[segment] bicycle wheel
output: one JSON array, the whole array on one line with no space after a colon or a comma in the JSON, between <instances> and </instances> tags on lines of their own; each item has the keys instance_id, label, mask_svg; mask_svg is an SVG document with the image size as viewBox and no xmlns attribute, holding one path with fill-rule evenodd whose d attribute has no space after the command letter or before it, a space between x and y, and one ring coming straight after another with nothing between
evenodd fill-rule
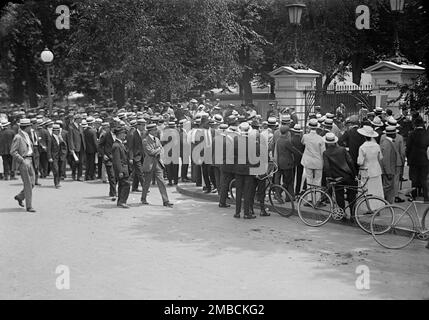
<instances>
[{"instance_id":1,"label":"bicycle wheel","mask_svg":"<svg viewBox=\"0 0 429 320\"><path fill-rule=\"evenodd\" d=\"M396 205L387 205L376 211L372 216L370 227L371 228L371 232L376 242L388 249L400 249L408 245L415 237L416 233L414 220L408 211L401 207Z\"/></svg>"},{"instance_id":2,"label":"bicycle wheel","mask_svg":"<svg viewBox=\"0 0 429 320\"><path fill-rule=\"evenodd\" d=\"M300 197L297 205L298 207L298 214L300 218L306 225L314 227L322 226L324 224L328 222L332 215L333 209L334 208L332 199L326 192L320 189L316 188L311 188L304 192L302 196Z\"/></svg>"},{"instance_id":3,"label":"bicycle wheel","mask_svg":"<svg viewBox=\"0 0 429 320\"><path fill-rule=\"evenodd\" d=\"M236 192L235 179L233 179L230 181L229 188L229 193L233 201L234 199L235 201Z\"/></svg>"},{"instance_id":4,"label":"bicycle wheel","mask_svg":"<svg viewBox=\"0 0 429 320\"><path fill-rule=\"evenodd\" d=\"M371 229L370 227L372 215L373 215L375 211L389 204L389 202L382 198L375 196L366 196L361 199L355 204L354 213L354 217L356 222L361 229L367 233L371 234Z\"/></svg>"},{"instance_id":5,"label":"bicycle wheel","mask_svg":"<svg viewBox=\"0 0 429 320\"><path fill-rule=\"evenodd\" d=\"M286 190L283 186L274 184L269 189L269 199L272 209L280 215L284 217L289 217L294 214L295 211L294 200L290 193Z\"/></svg>"}]
</instances>

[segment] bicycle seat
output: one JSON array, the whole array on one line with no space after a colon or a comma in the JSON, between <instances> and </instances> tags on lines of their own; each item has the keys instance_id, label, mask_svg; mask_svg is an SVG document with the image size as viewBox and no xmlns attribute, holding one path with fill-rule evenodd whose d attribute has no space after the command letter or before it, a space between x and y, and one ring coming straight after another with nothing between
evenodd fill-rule
<instances>
[{"instance_id":1,"label":"bicycle seat","mask_svg":"<svg viewBox=\"0 0 429 320\"><path fill-rule=\"evenodd\" d=\"M414 188L411 188L403 189L399 191L398 192L406 196L411 196L411 193L416 190L415 186Z\"/></svg>"}]
</instances>

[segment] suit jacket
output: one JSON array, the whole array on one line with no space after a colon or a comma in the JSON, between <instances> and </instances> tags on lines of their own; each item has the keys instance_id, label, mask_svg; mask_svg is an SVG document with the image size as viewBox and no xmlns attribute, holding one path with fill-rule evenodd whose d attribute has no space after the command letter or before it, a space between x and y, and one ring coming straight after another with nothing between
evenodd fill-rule
<instances>
[{"instance_id":1,"label":"suit jacket","mask_svg":"<svg viewBox=\"0 0 429 320\"><path fill-rule=\"evenodd\" d=\"M305 148L301 141L301 136L297 135L292 135L291 138L291 142L295 149L297 149L300 153L300 154L295 156L294 159L294 165L296 166L300 165Z\"/></svg>"},{"instance_id":2,"label":"suit jacket","mask_svg":"<svg viewBox=\"0 0 429 320\"><path fill-rule=\"evenodd\" d=\"M323 169L323 153L325 150L325 144L323 138L319 135L313 131L309 133L304 135L302 139L302 142L305 146L304 154L303 154L301 162L302 165L310 169Z\"/></svg>"},{"instance_id":3,"label":"suit jacket","mask_svg":"<svg viewBox=\"0 0 429 320\"><path fill-rule=\"evenodd\" d=\"M47 129L46 128L42 128L40 129L39 130L39 149L41 153L44 152L49 153L49 149L51 144L51 135Z\"/></svg>"},{"instance_id":4,"label":"suit jacket","mask_svg":"<svg viewBox=\"0 0 429 320\"><path fill-rule=\"evenodd\" d=\"M287 136L283 135L279 137L275 146L274 159L277 163L279 168L283 170L293 169L295 165L295 157L300 157L300 153L292 144L289 140Z\"/></svg>"},{"instance_id":5,"label":"suit jacket","mask_svg":"<svg viewBox=\"0 0 429 320\"><path fill-rule=\"evenodd\" d=\"M343 134L339 139L338 144L349 148L349 152L352 159L354 163L357 163L357 159L359 154L359 147L365 142L365 138L357 132L358 127L356 126L357 127L352 127Z\"/></svg>"},{"instance_id":6,"label":"suit jacket","mask_svg":"<svg viewBox=\"0 0 429 320\"><path fill-rule=\"evenodd\" d=\"M147 133L143 131L140 135L139 133L137 128L127 140L128 146L128 151L129 159L132 159L136 161L141 161L142 158L144 158L143 141L143 136L144 138L146 134Z\"/></svg>"},{"instance_id":7,"label":"suit jacket","mask_svg":"<svg viewBox=\"0 0 429 320\"><path fill-rule=\"evenodd\" d=\"M380 147L383 157L382 161L381 162L382 174L394 174L396 173L397 155L397 151L396 151L394 143L387 138L386 136L382 136L380 140Z\"/></svg>"},{"instance_id":8,"label":"suit jacket","mask_svg":"<svg viewBox=\"0 0 429 320\"><path fill-rule=\"evenodd\" d=\"M429 145L429 135L424 128L417 128L409 134L406 145L406 158L407 156L409 166L429 166L429 160L427 159L426 152Z\"/></svg>"},{"instance_id":9,"label":"suit jacket","mask_svg":"<svg viewBox=\"0 0 429 320\"><path fill-rule=\"evenodd\" d=\"M85 152L91 154L93 154L97 152L98 141L97 140L97 135L96 130L90 127L87 127L84 131L83 129L84 138L85 144L84 142L85 148Z\"/></svg>"},{"instance_id":10,"label":"suit jacket","mask_svg":"<svg viewBox=\"0 0 429 320\"><path fill-rule=\"evenodd\" d=\"M101 135L101 137L99 141L99 145L98 150L101 156L105 156L110 160L105 161L106 165L111 165L112 155L112 148L114 141L111 132L106 132Z\"/></svg>"},{"instance_id":11,"label":"suit jacket","mask_svg":"<svg viewBox=\"0 0 429 320\"><path fill-rule=\"evenodd\" d=\"M406 153L405 143L403 138L400 134L396 134L396 136L393 143L394 143L396 152L397 152L397 158L396 156L397 162L396 166L404 166L405 163ZM385 133L381 138L382 139L386 137Z\"/></svg>"},{"instance_id":12,"label":"suit jacket","mask_svg":"<svg viewBox=\"0 0 429 320\"><path fill-rule=\"evenodd\" d=\"M14 139L15 133L12 129L8 128L0 131L0 155L9 155L13 139Z\"/></svg>"},{"instance_id":13,"label":"suit jacket","mask_svg":"<svg viewBox=\"0 0 429 320\"><path fill-rule=\"evenodd\" d=\"M128 157L127 154L124 144L118 140L115 140L112 146L112 163L116 178L119 178L119 174L122 173L125 178L129 177Z\"/></svg>"},{"instance_id":14,"label":"suit jacket","mask_svg":"<svg viewBox=\"0 0 429 320\"><path fill-rule=\"evenodd\" d=\"M51 141L51 145L49 149L48 158L48 159L52 159L55 161L62 160L60 161L65 161L67 156L67 150L68 150L66 141L65 141L61 135L60 134L62 141L59 141L59 145L57 142L54 136L52 136Z\"/></svg>"},{"instance_id":15,"label":"suit jacket","mask_svg":"<svg viewBox=\"0 0 429 320\"><path fill-rule=\"evenodd\" d=\"M19 131L14 137L11 146L10 153L14 159L15 163L18 167L24 162L24 157L28 155L30 147L33 149L33 146L31 142L31 137L29 142L26 140L22 131Z\"/></svg>"},{"instance_id":16,"label":"suit jacket","mask_svg":"<svg viewBox=\"0 0 429 320\"><path fill-rule=\"evenodd\" d=\"M69 134L68 136L68 131L64 129L61 130L61 135L66 144L67 148L67 152L69 152L68 142L69 140L68 141L69 137L68 139Z\"/></svg>"},{"instance_id":17,"label":"suit jacket","mask_svg":"<svg viewBox=\"0 0 429 320\"><path fill-rule=\"evenodd\" d=\"M152 171L154 166L158 166L161 170L165 168L164 164L161 158L162 146L160 140L156 136L153 140L148 133L142 142L144 152L145 154L142 169L143 172L148 172Z\"/></svg>"},{"instance_id":18,"label":"suit jacket","mask_svg":"<svg viewBox=\"0 0 429 320\"><path fill-rule=\"evenodd\" d=\"M355 165L349 153L344 147L339 146L335 147L330 147L325 150L323 154L324 166L323 168L326 175L326 177L336 178L343 177L346 179L352 179L356 176Z\"/></svg>"},{"instance_id":19,"label":"suit jacket","mask_svg":"<svg viewBox=\"0 0 429 320\"><path fill-rule=\"evenodd\" d=\"M75 151L76 153L80 152L83 147L83 150L81 151L85 151L86 148L85 143L85 139L84 135L80 126L77 128L74 123L71 123L69 127L68 134L68 146L70 151Z\"/></svg>"}]
</instances>

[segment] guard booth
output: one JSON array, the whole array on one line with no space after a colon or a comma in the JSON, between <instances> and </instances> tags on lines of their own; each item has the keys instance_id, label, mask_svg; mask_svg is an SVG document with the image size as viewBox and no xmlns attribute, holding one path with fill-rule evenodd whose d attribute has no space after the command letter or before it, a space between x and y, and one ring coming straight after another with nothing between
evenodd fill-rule
<instances>
[{"instance_id":1,"label":"guard booth","mask_svg":"<svg viewBox=\"0 0 429 320\"><path fill-rule=\"evenodd\" d=\"M275 79L275 94L279 109L294 106L301 125L303 126L306 120L307 110L307 92L310 90L315 90L316 86L316 79L321 76L321 73L311 69L296 69L291 66L281 66L268 74Z\"/></svg>"}]
</instances>

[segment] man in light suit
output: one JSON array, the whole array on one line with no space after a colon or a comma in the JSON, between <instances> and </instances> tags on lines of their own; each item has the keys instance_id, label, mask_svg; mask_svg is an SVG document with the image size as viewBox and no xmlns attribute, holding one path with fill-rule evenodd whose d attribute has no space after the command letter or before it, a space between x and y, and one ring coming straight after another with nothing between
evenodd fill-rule
<instances>
[{"instance_id":1,"label":"man in light suit","mask_svg":"<svg viewBox=\"0 0 429 320\"><path fill-rule=\"evenodd\" d=\"M31 141L30 135L31 131L31 123L30 119L21 119L19 123L19 132L15 136L12 142L10 153L18 166L24 186L23 190L17 195L15 197L21 207L24 207L23 202L25 198L27 212L33 213L35 211L32 206L32 190L35 184L35 174L33 166L33 149L34 147Z\"/></svg>"},{"instance_id":2,"label":"man in light suit","mask_svg":"<svg viewBox=\"0 0 429 320\"><path fill-rule=\"evenodd\" d=\"M163 181L163 171L165 167L160 157L162 150L163 150L162 145L158 137L156 137L157 131L157 127L155 123L148 124L146 127L148 133L142 142L145 155L142 169L144 173L144 183L142 193L142 204L148 205L146 198L150 185L152 175L154 175L163 200L163 205L167 207L171 207L173 206L169 201L167 193L166 188Z\"/></svg>"},{"instance_id":3,"label":"man in light suit","mask_svg":"<svg viewBox=\"0 0 429 320\"><path fill-rule=\"evenodd\" d=\"M397 153L394 139L397 131L396 127L392 126L387 126L384 132L386 134L382 136L380 140L380 147L383 157L381 162L382 172L382 180L385 199L390 203L394 203L395 191L395 176L400 174L400 172L397 168Z\"/></svg>"}]
</instances>

